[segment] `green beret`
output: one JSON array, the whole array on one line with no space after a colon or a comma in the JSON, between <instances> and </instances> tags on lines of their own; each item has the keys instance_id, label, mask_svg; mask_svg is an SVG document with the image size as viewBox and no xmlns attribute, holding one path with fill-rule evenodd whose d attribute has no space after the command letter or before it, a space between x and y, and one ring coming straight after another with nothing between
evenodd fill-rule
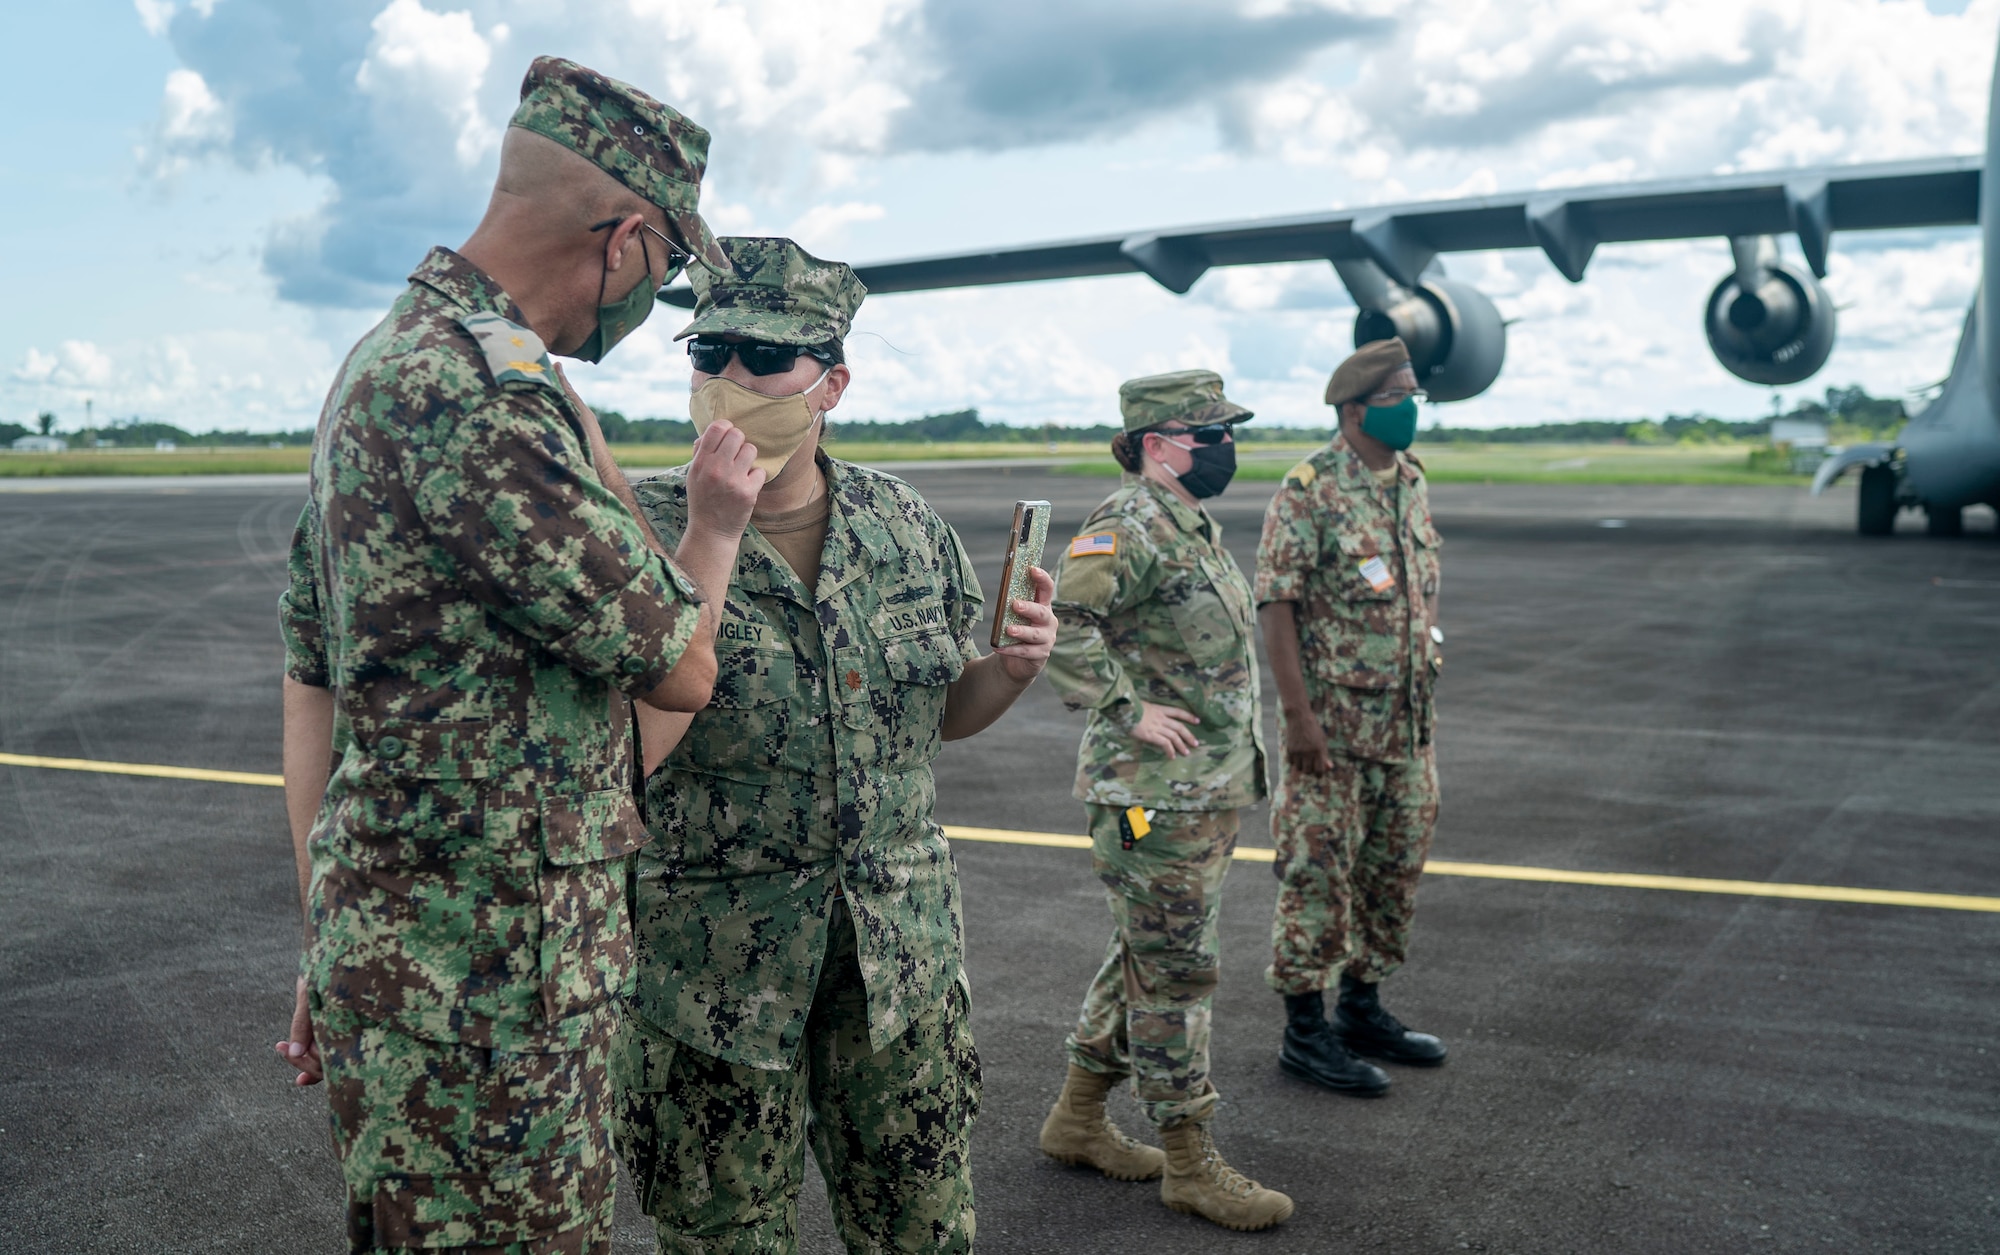
<instances>
[{"instance_id":1,"label":"green beret","mask_svg":"<svg viewBox=\"0 0 2000 1255\"><path fill-rule=\"evenodd\" d=\"M718 276L696 271L689 275L697 298L693 321L675 337L737 335L772 344L811 346L845 339L867 290L847 264L814 258L788 238L724 237L718 242L732 269Z\"/></svg>"},{"instance_id":2,"label":"green beret","mask_svg":"<svg viewBox=\"0 0 2000 1255\"><path fill-rule=\"evenodd\" d=\"M1373 395L1389 377L1410 364L1410 355L1403 341L1397 336L1362 344L1334 370L1325 391L1324 398L1327 405L1338 405Z\"/></svg>"},{"instance_id":3,"label":"green beret","mask_svg":"<svg viewBox=\"0 0 2000 1255\"><path fill-rule=\"evenodd\" d=\"M1189 370L1132 379L1122 384L1119 391L1124 430L1129 433L1171 422L1194 427L1249 420L1254 412L1225 399L1222 378L1211 370Z\"/></svg>"},{"instance_id":4,"label":"green beret","mask_svg":"<svg viewBox=\"0 0 2000 1255\"><path fill-rule=\"evenodd\" d=\"M547 137L591 161L648 202L661 208L683 244L704 266L720 270L728 262L696 208L710 140L709 133L673 109L629 85L562 58L536 57L523 80L520 102L508 125Z\"/></svg>"}]
</instances>

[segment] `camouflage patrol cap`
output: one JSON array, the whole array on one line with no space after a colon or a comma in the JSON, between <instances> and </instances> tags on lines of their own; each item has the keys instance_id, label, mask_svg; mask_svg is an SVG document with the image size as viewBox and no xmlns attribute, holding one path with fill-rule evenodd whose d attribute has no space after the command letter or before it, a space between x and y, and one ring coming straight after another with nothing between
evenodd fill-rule
<instances>
[{"instance_id":1,"label":"camouflage patrol cap","mask_svg":"<svg viewBox=\"0 0 2000 1255\"><path fill-rule=\"evenodd\" d=\"M696 208L708 151L709 133L670 107L631 86L562 58L536 57L523 80L520 102L508 125L542 135L583 156L650 203L659 206L685 246L703 266L720 271L728 262Z\"/></svg>"},{"instance_id":2,"label":"camouflage patrol cap","mask_svg":"<svg viewBox=\"0 0 2000 1255\"><path fill-rule=\"evenodd\" d=\"M1189 370L1132 379L1122 384L1119 391L1124 430L1131 433L1173 421L1192 427L1249 420L1254 412L1225 399L1222 378L1211 370Z\"/></svg>"},{"instance_id":3,"label":"camouflage patrol cap","mask_svg":"<svg viewBox=\"0 0 2000 1255\"><path fill-rule=\"evenodd\" d=\"M854 315L867 291L847 264L816 259L788 238L724 237L718 243L734 270L719 277L697 272L689 276L697 297L693 321L674 338L733 334L773 344L808 346L846 339Z\"/></svg>"},{"instance_id":4,"label":"camouflage patrol cap","mask_svg":"<svg viewBox=\"0 0 2000 1255\"><path fill-rule=\"evenodd\" d=\"M1410 353L1399 336L1362 344L1334 370L1325 391L1324 398L1327 405L1338 405L1370 396L1393 374L1411 363Z\"/></svg>"}]
</instances>

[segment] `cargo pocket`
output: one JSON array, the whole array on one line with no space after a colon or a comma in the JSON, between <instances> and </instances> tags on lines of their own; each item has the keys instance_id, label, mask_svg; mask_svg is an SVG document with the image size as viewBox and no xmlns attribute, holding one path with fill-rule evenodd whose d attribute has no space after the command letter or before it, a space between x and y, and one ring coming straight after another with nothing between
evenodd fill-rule
<instances>
[{"instance_id":1,"label":"cargo pocket","mask_svg":"<svg viewBox=\"0 0 2000 1255\"><path fill-rule=\"evenodd\" d=\"M633 945L625 892L626 858L649 839L628 789L618 788L544 800L540 813L543 862L540 878L541 910L540 963L543 1010L550 1024L591 1010L629 990L633 973Z\"/></svg>"},{"instance_id":2,"label":"cargo pocket","mask_svg":"<svg viewBox=\"0 0 2000 1255\"><path fill-rule=\"evenodd\" d=\"M628 1006L609 1049L609 1073L611 1104L611 1131L619 1154L639 1191L642 1212L652 1214L661 1189L677 1185L685 1166L676 1152L675 1134L683 1123L666 1097L669 1071L679 1047L672 1038L642 1030Z\"/></svg>"},{"instance_id":3,"label":"cargo pocket","mask_svg":"<svg viewBox=\"0 0 2000 1255\"><path fill-rule=\"evenodd\" d=\"M969 981L962 972L951 988L947 1004L951 1006L949 1032L950 1044L949 1051L958 1079L958 1103L953 1128L969 1130L981 1107L983 1094L982 1068L971 1026ZM964 1143L961 1139L961 1158Z\"/></svg>"},{"instance_id":4,"label":"cargo pocket","mask_svg":"<svg viewBox=\"0 0 2000 1255\"><path fill-rule=\"evenodd\" d=\"M529 1251L558 1250L548 1239L590 1223L615 1186L615 1161L607 1155L586 1166L569 1155L495 1170L483 1174L467 1173L392 1176L378 1179L371 1207L375 1248L427 1250L503 1246L519 1242Z\"/></svg>"}]
</instances>

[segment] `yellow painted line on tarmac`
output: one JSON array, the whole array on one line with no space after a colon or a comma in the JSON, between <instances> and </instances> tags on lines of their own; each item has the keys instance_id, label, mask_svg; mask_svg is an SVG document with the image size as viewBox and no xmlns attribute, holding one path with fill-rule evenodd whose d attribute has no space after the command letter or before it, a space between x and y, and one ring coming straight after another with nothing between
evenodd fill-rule
<instances>
[{"instance_id":1,"label":"yellow painted line on tarmac","mask_svg":"<svg viewBox=\"0 0 2000 1255\"><path fill-rule=\"evenodd\" d=\"M123 763L93 760L0 753L0 765L226 783L283 787L283 778L279 775L164 765Z\"/></svg>"},{"instance_id":2,"label":"yellow painted line on tarmac","mask_svg":"<svg viewBox=\"0 0 2000 1255\"><path fill-rule=\"evenodd\" d=\"M1565 869L1439 860L1429 860L1424 867L1425 874L1514 881L1659 890L1754 897L2000 913L2000 897L1870 889L1830 885L1746 881L1630 873L1576 871ZM950 839L1083 849L1091 847L1088 836L949 826L943 828ZM1233 854L1236 861L1272 863L1276 851L1267 847L1239 846Z\"/></svg>"},{"instance_id":3,"label":"yellow painted line on tarmac","mask_svg":"<svg viewBox=\"0 0 2000 1255\"><path fill-rule=\"evenodd\" d=\"M2000 913L2000 897L1884 890L1830 885L1758 882L1631 873L1593 872L1526 866L1432 860L1425 865L1426 874L1527 882L1644 889L1782 899ZM281 775L186 767L0 753L0 765L234 784L282 787ZM1084 850L1091 847L1090 838L1081 835L945 825L946 837L955 840ZM1276 857L1273 848L1239 846L1233 856L1238 861L1269 863Z\"/></svg>"}]
</instances>

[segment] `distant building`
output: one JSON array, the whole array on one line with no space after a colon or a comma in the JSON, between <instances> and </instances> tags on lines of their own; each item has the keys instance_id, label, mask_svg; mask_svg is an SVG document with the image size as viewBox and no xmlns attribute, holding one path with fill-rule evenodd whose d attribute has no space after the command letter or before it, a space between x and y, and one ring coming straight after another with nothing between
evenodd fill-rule
<instances>
[{"instance_id":1,"label":"distant building","mask_svg":"<svg viewBox=\"0 0 2000 1255\"><path fill-rule=\"evenodd\" d=\"M1795 451L1822 450L1828 445L1828 428L1826 423L1820 420L1803 418L1778 418L1771 421L1770 440L1774 445L1787 444Z\"/></svg>"},{"instance_id":2,"label":"distant building","mask_svg":"<svg viewBox=\"0 0 2000 1255\"><path fill-rule=\"evenodd\" d=\"M176 450L177 446L175 441L168 439L158 439L154 444L155 451L164 452L171 452Z\"/></svg>"},{"instance_id":3,"label":"distant building","mask_svg":"<svg viewBox=\"0 0 2000 1255\"><path fill-rule=\"evenodd\" d=\"M46 453L58 453L68 451L68 441L60 437L30 434L16 438L12 443L11 448L17 452Z\"/></svg>"},{"instance_id":4,"label":"distant building","mask_svg":"<svg viewBox=\"0 0 2000 1255\"><path fill-rule=\"evenodd\" d=\"M1828 454L1828 426L1821 419L1795 418L1774 418L1771 425L1770 438L1773 447L1786 451L1791 469L1794 473L1805 474L1815 471Z\"/></svg>"}]
</instances>

